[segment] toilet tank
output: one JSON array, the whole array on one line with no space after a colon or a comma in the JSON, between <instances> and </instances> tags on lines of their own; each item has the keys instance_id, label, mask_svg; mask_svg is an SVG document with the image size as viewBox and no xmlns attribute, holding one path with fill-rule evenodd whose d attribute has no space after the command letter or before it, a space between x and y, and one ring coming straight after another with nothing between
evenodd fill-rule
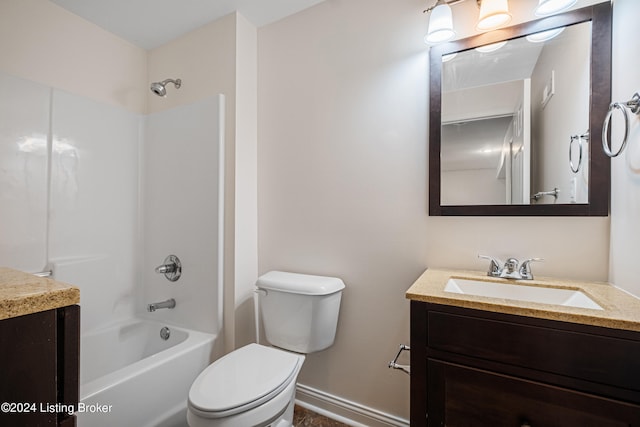
<instances>
[{"instance_id":1,"label":"toilet tank","mask_svg":"<svg viewBox=\"0 0 640 427\"><path fill-rule=\"evenodd\" d=\"M276 271L272 271L259 277L256 283L258 290L261 316L267 340L274 346L300 353L311 353L325 349L333 344L337 326L342 291L345 286L341 279L333 277L318 276Z\"/></svg>"}]
</instances>

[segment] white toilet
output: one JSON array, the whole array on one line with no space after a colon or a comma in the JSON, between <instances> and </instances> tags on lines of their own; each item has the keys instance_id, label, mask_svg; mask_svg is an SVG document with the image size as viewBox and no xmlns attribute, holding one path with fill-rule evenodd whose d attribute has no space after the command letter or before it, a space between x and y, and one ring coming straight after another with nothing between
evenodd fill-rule
<instances>
[{"instance_id":1,"label":"white toilet","mask_svg":"<svg viewBox=\"0 0 640 427\"><path fill-rule=\"evenodd\" d=\"M228 354L211 364L196 379L189 390L187 421L190 427L241 427L258 426L288 427L292 425L297 377L305 358L304 354L320 351L332 345L335 337L342 291L346 285L338 278L273 271L260 277L256 283L262 320L267 340L275 347L256 344L249 344Z\"/></svg>"}]
</instances>

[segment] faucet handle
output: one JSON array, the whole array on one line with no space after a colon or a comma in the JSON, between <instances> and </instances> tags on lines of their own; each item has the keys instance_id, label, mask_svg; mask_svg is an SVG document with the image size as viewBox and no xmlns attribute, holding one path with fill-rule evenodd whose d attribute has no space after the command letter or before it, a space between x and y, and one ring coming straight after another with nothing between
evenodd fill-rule
<instances>
[{"instance_id":1,"label":"faucet handle","mask_svg":"<svg viewBox=\"0 0 640 427\"><path fill-rule=\"evenodd\" d=\"M524 279L533 279L533 276L531 270L530 263L533 262L540 262L545 260L542 258L531 258L522 262L521 267L520 265L519 272L520 276Z\"/></svg>"},{"instance_id":2,"label":"faucet handle","mask_svg":"<svg viewBox=\"0 0 640 427\"><path fill-rule=\"evenodd\" d=\"M165 259L162 265L155 268L155 272L159 274L164 274L169 281L173 282L177 281L180 277L182 273L182 265L179 258L174 255L168 255Z\"/></svg>"},{"instance_id":3,"label":"faucet handle","mask_svg":"<svg viewBox=\"0 0 640 427\"><path fill-rule=\"evenodd\" d=\"M487 274L488 276L497 277L500 275L501 271L500 261L497 259L491 256L478 254L478 258L481 258L490 260L489 270L488 270Z\"/></svg>"}]
</instances>

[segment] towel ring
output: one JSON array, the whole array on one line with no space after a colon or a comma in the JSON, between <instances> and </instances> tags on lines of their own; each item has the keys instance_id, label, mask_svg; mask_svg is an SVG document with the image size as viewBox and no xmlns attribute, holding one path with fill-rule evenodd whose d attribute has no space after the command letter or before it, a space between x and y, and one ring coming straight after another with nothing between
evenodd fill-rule
<instances>
[{"instance_id":1,"label":"towel ring","mask_svg":"<svg viewBox=\"0 0 640 427\"><path fill-rule=\"evenodd\" d=\"M628 110L637 115L640 111L640 95L636 92L632 98L632 99L626 102L614 102L610 104L609 109L604 121L602 136L602 143L603 149L606 155L611 158L616 157L625 149L629 134L629 115ZM623 114L625 125L624 135L619 149L614 154L608 140L608 131L612 115L615 110L620 110Z\"/></svg>"},{"instance_id":2,"label":"towel ring","mask_svg":"<svg viewBox=\"0 0 640 427\"><path fill-rule=\"evenodd\" d=\"M571 170L574 174L578 173L581 167L583 158L583 141L589 141L589 130L582 135L573 135L570 137L569 152L569 161ZM577 140L578 141L579 147L579 157L577 166L574 166L572 156L572 150L573 142Z\"/></svg>"}]
</instances>

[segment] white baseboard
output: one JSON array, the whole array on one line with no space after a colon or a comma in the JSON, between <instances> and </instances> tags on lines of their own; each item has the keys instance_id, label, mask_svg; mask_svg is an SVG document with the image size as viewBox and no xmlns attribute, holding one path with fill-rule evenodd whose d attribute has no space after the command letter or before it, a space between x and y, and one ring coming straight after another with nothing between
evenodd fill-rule
<instances>
[{"instance_id":1,"label":"white baseboard","mask_svg":"<svg viewBox=\"0 0 640 427\"><path fill-rule=\"evenodd\" d=\"M296 395L296 403L305 408L343 423L355 427L408 427L410 421L339 397L298 383Z\"/></svg>"}]
</instances>

